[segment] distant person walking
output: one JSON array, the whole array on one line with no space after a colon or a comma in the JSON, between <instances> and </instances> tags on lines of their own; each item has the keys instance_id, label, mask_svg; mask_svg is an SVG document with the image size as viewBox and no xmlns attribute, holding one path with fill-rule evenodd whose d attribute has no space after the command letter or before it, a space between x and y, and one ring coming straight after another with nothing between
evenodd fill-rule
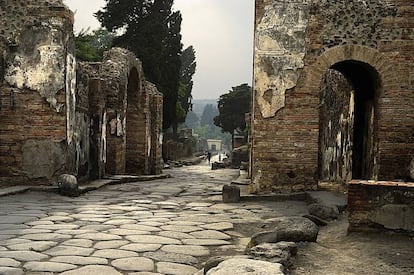
<instances>
[{"instance_id":1,"label":"distant person walking","mask_svg":"<svg viewBox=\"0 0 414 275\"><path fill-rule=\"evenodd\" d=\"M207 157L209 165L210 164L211 158L211 152L207 152Z\"/></svg>"}]
</instances>

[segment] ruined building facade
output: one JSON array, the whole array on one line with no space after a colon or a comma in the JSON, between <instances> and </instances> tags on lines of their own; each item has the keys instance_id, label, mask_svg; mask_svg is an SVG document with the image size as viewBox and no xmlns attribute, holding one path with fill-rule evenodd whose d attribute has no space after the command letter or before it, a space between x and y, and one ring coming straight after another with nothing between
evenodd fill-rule
<instances>
[{"instance_id":1,"label":"ruined building facade","mask_svg":"<svg viewBox=\"0 0 414 275\"><path fill-rule=\"evenodd\" d=\"M0 173L0 185L11 184L39 184L52 183L62 172L76 175L80 180L101 177L106 174L156 174L161 172L161 157L162 97L153 84L146 81L140 61L131 53L123 49L115 48L105 54L103 62L97 63L85 63L77 62L74 56L73 13L59 0L35 0L21 1L5 0L0 3Z\"/></svg>"},{"instance_id":2,"label":"ruined building facade","mask_svg":"<svg viewBox=\"0 0 414 275\"><path fill-rule=\"evenodd\" d=\"M414 2L410 0L256 0L254 79L254 93L251 129L251 169L252 179L250 187L252 192L291 192L316 189L319 181L345 183L352 179L373 180L407 180L409 176L409 165L414 156Z\"/></svg>"}]
</instances>

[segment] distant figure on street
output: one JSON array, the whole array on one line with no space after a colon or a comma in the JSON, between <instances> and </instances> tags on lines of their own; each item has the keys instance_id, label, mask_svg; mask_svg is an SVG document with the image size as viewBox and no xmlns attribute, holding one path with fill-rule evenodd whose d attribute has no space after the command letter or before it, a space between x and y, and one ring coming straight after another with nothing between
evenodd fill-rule
<instances>
[{"instance_id":1,"label":"distant figure on street","mask_svg":"<svg viewBox=\"0 0 414 275\"><path fill-rule=\"evenodd\" d=\"M222 156L221 158L221 153L219 153L219 162L221 162Z\"/></svg>"},{"instance_id":2,"label":"distant figure on street","mask_svg":"<svg viewBox=\"0 0 414 275\"><path fill-rule=\"evenodd\" d=\"M209 165L210 164L211 156L211 152L207 152L207 157Z\"/></svg>"}]
</instances>

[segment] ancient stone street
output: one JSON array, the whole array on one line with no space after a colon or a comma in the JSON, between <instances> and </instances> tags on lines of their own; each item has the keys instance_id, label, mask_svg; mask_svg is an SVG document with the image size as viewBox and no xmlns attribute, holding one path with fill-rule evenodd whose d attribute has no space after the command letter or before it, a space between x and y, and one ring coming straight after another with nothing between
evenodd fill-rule
<instances>
[{"instance_id":1,"label":"ancient stone street","mask_svg":"<svg viewBox=\"0 0 414 275\"><path fill-rule=\"evenodd\" d=\"M167 179L107 186L101 189L87 193L77 198L70 198L51 193L32 192L2 197L0 207L0 274L66 274L175 274L179 275L194 274L203 267L202 263L214 255L242 255L249 240L251 228L260 231L271 218L287 215L301 215L307 213L306 203L297 202L245 202L234 204L223 204L221 194L222 186L231 182L238 174L237 170L221 170L211 171L208 165L195 166L168 170L172 177Z\"/></svg>"}]
</instances>

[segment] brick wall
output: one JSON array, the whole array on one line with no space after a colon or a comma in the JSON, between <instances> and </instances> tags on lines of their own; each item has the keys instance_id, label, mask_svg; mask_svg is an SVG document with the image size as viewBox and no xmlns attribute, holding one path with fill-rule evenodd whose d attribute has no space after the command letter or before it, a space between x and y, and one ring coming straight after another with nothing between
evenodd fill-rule
<instances>
[{"instance_id":1,"label":"brick wall","mask_svg":"<svg viewBox=\"0 0 414 275\"><path fill-rule=\"evenodd\" d=\"M349 224L349 231L368 231L388 229L391 230L397 230L414 231L414 185L401 182L388 182L362 181L354 180L349 183L348 196Z\"/></svg>"},{"instance_id":2,"label":"brick wall","mask_svg":"<svg viewBox=\"0 0 414 275\"><path fill-rule=\"evenodd\" d=\"M257 0L256 5L255 61L254 104L252 118L252 175L251 192L288 192L313 189L317 188L319 166L319 120L320 89L322 78L328 69L347 60L354 60L362 68L368 68L370 76L378 74L378 82L373 83L376 89L374 125L372 131L371 177L386 180L407 178L409 162L414 154L414 96L413 65L414 47L413 20L414 2L408 0L382 1L378 0L362 1L309 1L305 0L293 3L278 0L268 1ZM277 10L284 10L290 13L291 22L279 19ZM277 29L292 29L289 35L279 35ZM281 60L287 64L281 68Z\"/></svg>"}]
</instances>

